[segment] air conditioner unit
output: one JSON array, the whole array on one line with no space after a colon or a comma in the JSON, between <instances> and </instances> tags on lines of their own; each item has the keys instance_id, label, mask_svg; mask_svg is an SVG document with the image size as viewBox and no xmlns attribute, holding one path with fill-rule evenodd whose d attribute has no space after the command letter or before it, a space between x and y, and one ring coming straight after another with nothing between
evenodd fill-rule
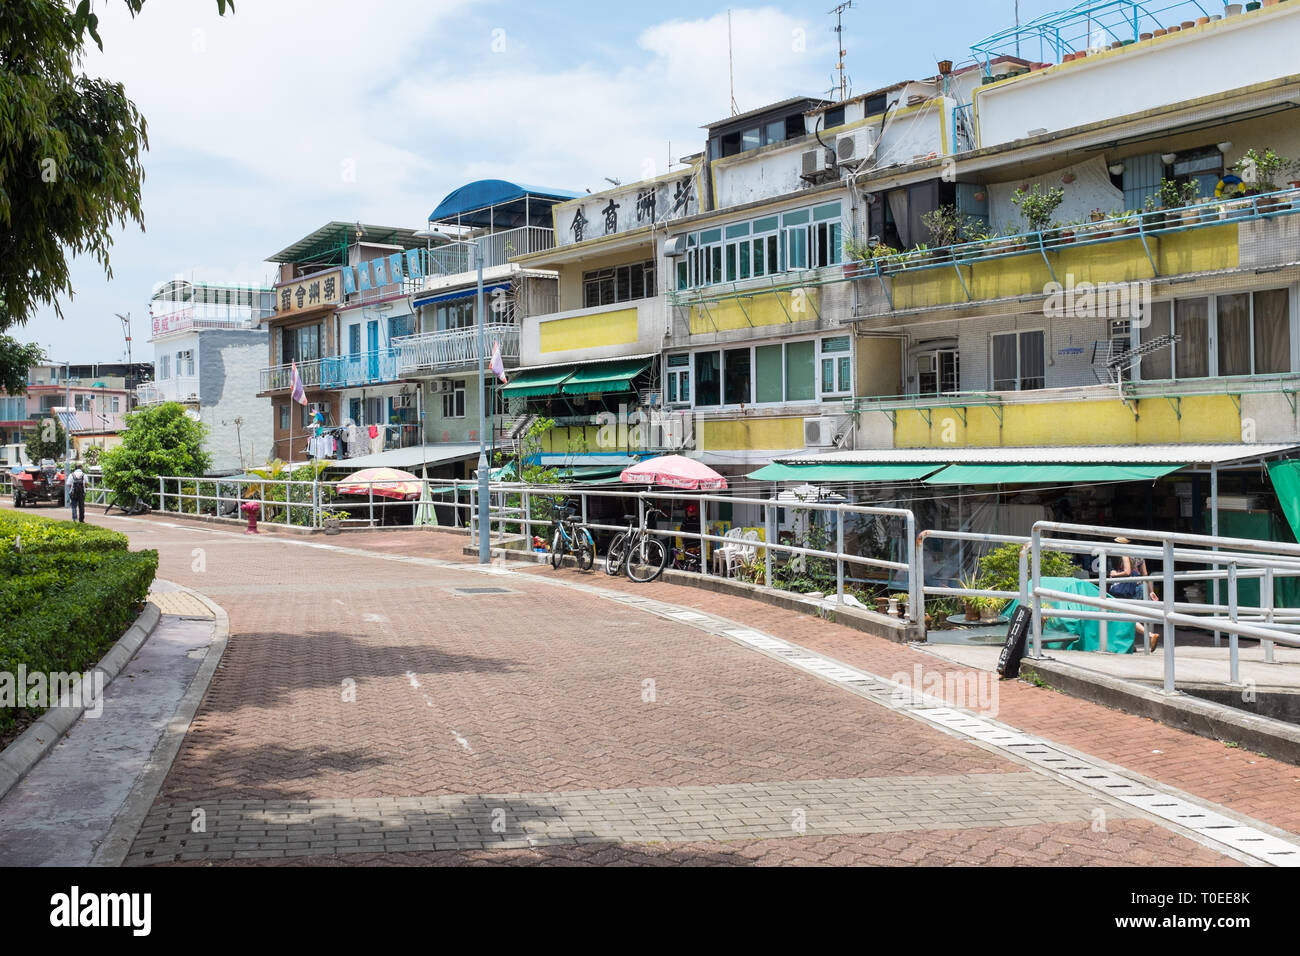
<instances>
[{"instance_id":1,"label":"air conditioner unit","mask_svg":"<svg viewBox=\"0 0 1300 956\"><path fill-rule=\"evenodd\" d=\"M687 250L687 237L684 235L678 235L667 239L664 244L663 254L668 257L679 257L685 255Z\"/></svg>"},{"instance_id":2,"label":"air conditioner unit","mask_svg":"<svg viewBox=\"0 0 1300 956\"><path fill-rule=\"evenodd\" d=\"M825 171L834 167L835 161L835 156L832 150L820 147L801 153L801 179L812 179L819 178Z\"/></svg>"},{"instance_id":3,"label":"air conditioner unit","mask_svg":"<svg viewBox=\"0 0 1300 956\"><path fill-rule=\"evenodd\" d=\"M819 417L817 418L804 418L804 438L805 446L810 448L821 447L832 447L835 443L835 436L834 419Z\"/></svg>"},{"instance_id":4,"label":"air conditioner unit","mask_svg":"<svg viewBox=\"0 0 1300 956\"><path fill-rule=\"evenodd\" d=\"M450 379L438 379L433 384L432 391L434 394L449 393L454 390L453 383Z\"/></svg>"},{"instance_id":5,"label":"air conditioner unit","mask_svg":"<svg viewBox=\"0 0 1300 956\"><path fill-rule=\"evenodd\" d=\"M414 407L413 393L403 392L393 397L393 407L401 409L409 409Z\"/></svg>"},{"instance_id":6,"label":"air conditioner unit","mask_svg":"<svg viewBox=\"0 0 1300 956\"><path fill-rule=\"evenodd\" d=\"M856 158L856 141L853 133L839 137L836 143L836 157L838 162L842 162Z\"/></svg>"}]
</instances>

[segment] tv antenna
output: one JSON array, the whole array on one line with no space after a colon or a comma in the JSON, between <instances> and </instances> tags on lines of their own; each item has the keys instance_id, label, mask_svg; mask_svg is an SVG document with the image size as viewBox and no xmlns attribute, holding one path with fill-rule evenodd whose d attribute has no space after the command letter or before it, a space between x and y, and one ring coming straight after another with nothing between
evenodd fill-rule
<instances>
[{"instance_id":1,"label":"tv antenna","mask_svg":"<svg viewBox=\"0 0 1300 956\"><path fill-rule=\"evenodd\" d=\"M732 22L731 11L729 8L727 12L728 32L728 58L730 93L730 105L731 115L735 117L739 112L735 98L734 79L734 60L732 38Z\"/></svg>"},{"instance_id":2,"label":"tv antenna","mask_svg":"<svg viewBox=\"0 0 1300 956\"><path fill-rule=\"evenodd\" d=\"M847 100L847 85L845 73L845 61L846 51L844 47L843 37L842 14L853 6L853 0L846 0L829 11L827 15L835 15L837 20L836 25L833 29L837 37L837 62L835 66L839 79L839 101Z\"/></svg>"}]
</instances>

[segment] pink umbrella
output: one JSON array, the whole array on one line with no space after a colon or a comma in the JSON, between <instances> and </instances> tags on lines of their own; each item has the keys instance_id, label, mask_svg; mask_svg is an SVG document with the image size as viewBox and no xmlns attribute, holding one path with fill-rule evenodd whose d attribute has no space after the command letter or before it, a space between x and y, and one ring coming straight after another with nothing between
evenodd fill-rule
<instances>
[{"instance_id":1,"label":"pink umbrella","mask_svg":"<svg viewBox=\"0 0 1300 956\"><path fill-rule=\"evenodd\" d=\"M727 488L727 479L699 461L676 455L653 458L627 468L621 474L621 481L625 483L656 485L685 490L718 490Z\"/></svg>"}]
</instances>

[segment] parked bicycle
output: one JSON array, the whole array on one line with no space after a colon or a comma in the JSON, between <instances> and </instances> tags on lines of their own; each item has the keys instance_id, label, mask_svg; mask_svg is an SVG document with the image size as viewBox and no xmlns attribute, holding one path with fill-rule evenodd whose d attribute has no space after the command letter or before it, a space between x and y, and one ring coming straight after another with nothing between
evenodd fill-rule
<instances>
[{"instance_id":1,"label":"parked bicycle","mask_svg":"<svg viewBox=\"0 0 1300 956\"><path fill-rule=\"evenodd\" d=\"M656 518L667 518L667 513L652 507L646 511L647 528L638 527L638 518L634 515L624 515L629 527L614 538L607 553L604 570L609 576L615 576L624 571L630 579L639 583L648 583L659 577L668 563L668 549L662 540L649 533Z\"/></svg>"},{"instance_id":2,"label":"parked bicycle","mask_svg":"<svg viewBox=\"0 0 1300 956\"><path fill-rule=\"evenodd\" d=\"M551 562L553 569L559 569L566 554L572 554L580 571L591 570L595 562L595 543L590 531L578 521L572 503L565 503L557 516L551 546Z\"/></svg>"}]
</instances>

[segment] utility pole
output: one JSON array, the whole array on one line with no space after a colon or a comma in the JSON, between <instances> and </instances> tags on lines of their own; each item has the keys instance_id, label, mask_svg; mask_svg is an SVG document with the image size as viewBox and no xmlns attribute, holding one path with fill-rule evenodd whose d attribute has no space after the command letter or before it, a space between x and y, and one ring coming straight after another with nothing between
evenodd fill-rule
<instances>
[{"instance_id":1,"label":"utility pole","mask_svg":"<svg viewBox=\"0 0 1300 956\"><path fill-rule=\"evenodd\" d=\"M732 25L731 11L729 8L727 13L728 31L728 56L730 91L730 103L731 115L734 116L739 113L735 97L734 84L734 71L732 37Z\"/></svg>"},{"instance_id":2,"label":"utility pole","mask_svg":"<svg viewBox=\"0 0 1300 956\"><path fill-rule=\"evenodd\" d=\"M477 324L479 432L480 451L478 469L478 511L479 565L490 565L489 488L489 468L486 439L487 401L484 385L485 377L485 327L486 317L483 284L483 252L478 242L474 242L472 248L477 275L476 302Z\"/></svg>"},{"instance_id":3,"label":"utility pole","mask_svg":"<svg viewBox=\"0 0 1300 956\"><path fill-rule=\"evenodd\" d=\"M839 79L839 101L847 100L847 86L845 74L845 61L846 51L844 47L842 31L842 16L844 11L852 7L852 0L846 0L827 12L837 17L837 23L834 30L837 36L837 59L836 68Z\"/></svg>"},{"instance_id":4,"label":"utility pole","mask_svg":"<svg viewBox=\"0 0 1300 956\"><path fill-rule=\"evenodd\" d=\"M126 315L116 314L122 324L123 328L127 352L128 377L130 374L130 367L132 364L132 355L131 316L129 311Z\"/></svg>"}]
</instances>

